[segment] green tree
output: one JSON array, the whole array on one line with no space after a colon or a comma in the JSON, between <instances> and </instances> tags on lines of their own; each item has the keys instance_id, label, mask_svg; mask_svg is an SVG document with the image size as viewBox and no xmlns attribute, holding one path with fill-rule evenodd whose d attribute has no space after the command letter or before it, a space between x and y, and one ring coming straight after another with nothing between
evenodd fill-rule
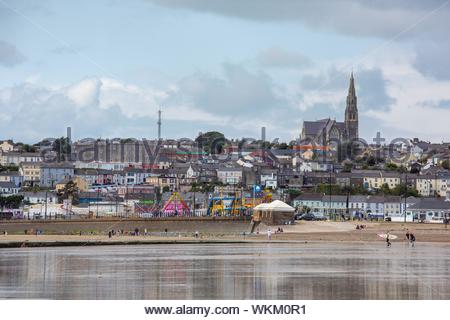
<instances>
[{"instance_id":1,"label":"green tree","mask_svg":"<svg viewBox=\"0 0 450 320\"><path fill-rule=\"evenodd\" d=\"M375 166L377 162L375 157L373 156L369 156L366 161L367 166L371 167Z\"/></svg>"},{"instance_id":2,"label":"green tree","mask_svg":"<svg viewBox=\"0 0 450 320\"><path fill-rule=\"evenodd\" d=\"M339 185L333 184L331 186L328 184L317 184L314 189L316 193L321 193L329 195L330 193L330 188L331 190L331 194L336 195L342 195L346 194L346 190L345 192Z\"/></svg>"},{"instance_id":3,"label":"green tree","mask_svg":"<svg viewBox=\"0 0 450 320\"><path fill-rule=\"evenodd\" d=\"M56 139L53 144L53 151L55 151L58 155L59 162L60 161L64 161L68 160L66 155L70 155L71 151L71 146L67 137L62 137L57 139Z\"/></svg>"},{"instance_id":4,"label":"green tree","mask_svg":"<svg viewBox=\"0 0 450 320\"><path fill-rule=\"evenodd\" d=\"M286 192L289 196L289 201L291 201L302 194L303 193L299 190L295 189L287 189Z\"/></svg>"},{"instance_id":5,"label":"green tree","mask_svg":"<svg viewBox=\"0 0 450 320\"><path fill-rule=\"evenodd\" d=\"M307 206L303 205L305 206L302 206L301 211L301 213L307 213L311 212L311 208Z\"/></svg>"},{"instance_id":6,"label":"green tree","mask_svg":"<svg viewBox=\"0 0 450 320\"><path fill-rule=\"evenodd\" d=\"M388 184L386 183L385 183L380 187L379 192L385 195L390 195L391 193L391 189L390 189Z\"/></svg>"},{"instance_id":7,"label":"green tree","mask_svg":"<svg viewBox=\"0 0 450 320\"><path fill-rule=\"evenodd\" d=\"M195 140L199 146L200 147L206 152L209 154L218 154L222 152L223 148L227 143L227 141L225 137L222 133L215 131L211 131L202 134L198 136Z\"/></svg>"},{"instance_id":8,"label":"green tree","mask_svg":"<svg viewBox=\"0 0 450 320\"><path fill-rule=\"evenodd\" d=\"M281 143L277 146L277 150L278 149L284 150L289 149L289 145L287 143L283 142Z\"/></svg>"},{"instance_id":9,"label":"green tree","mask_svg":"<svg viewBox=\"0 0 450 320\"><path fill-rule=\"evenodd\" d=\"M443 161L442 160L441 166L443 169L448 170L450 169L450 163L448 159L447 159Z\"/></svg>"},{"instance_id":10,"label":"green tree","mask_svg":"<svg viewBox=\"0 0 450 320\"><path fill-rule=\"evenodd\" d=\"M21 147L21 151L25 152L29 152L32 153L37 151L36 147L28 144L23 144Z\"/></svg>"},{"instance_id":11,"label":"green tree","mask_svg":"<svg viewBox=\"0 0 450 320\"><path fill-rule=\"evenodd\" d=\"M353 167L353 163L349 160L344 160L343 163L343 167L342 171L345 172L351 172L351 171Z\"/></svg>"},{"instance_id":12,"label":"green tree","mask_svg":"<svg viewBox=\"0 0 450 320\"><path fill-rule=\"evenodd\" d=\"M23 196L19 195L1 196L0 194L0 205L2 212L6 206L6 208L15 209L19 208L23 200Z\"/></svg>"},{"instance_id":13,"label":"green tree","mask_svg":"<svg viewBox=\"0 0 450 320\"><path fill-rule=\"evenodd\" d=\"M351 189L350 193L353 195L367 195L369 193L368 190L361 185L354 185L356 186L352 186Z\"/></svg>"},{"instance_id":14,"label":"green tree","mask_svg":"<svg viewBox=\"0 0 450 320\"><path fill-rule=\"evenodd\" d=\"M11 164L13 165L5 165L7 166L0 165L0 172L8 171L11 172L15 172L19 171L19 167L18 166Z\"/></svg>"},{"instance_id":15,"label":"green tree","mask_svg":"<svg viewBox=\"0 0 450 320\"><path fill-rule=\"evenodd\" d=\"M386 170L388 170L393 171L398 169L398 166L394 163L387 163L385 166Z\"/></svg>"},{"instance_id":16,"label":"green tree","mask_svg":"<svg viewBox=\"0 0 450 320\"><path fill-rule=\"evenodd\" d=\"M68 199L70 203L74 204L78 203L78 198L79 190L75 182L71 180L70 181L69 180L61 191L59 191L58 195L60 199Z\"/></svg>"},{"instance_id":17,"label":"green tree","mask_svg":"<svg viewBox=\"0 0 450 320\"><path fill-rule=\"evenodd\" d=\"M416 197L420 197L420 195L416 189L408 186L407 189L404 183L401 183L397 185L392 189L392 195L400 196L404 197L406 191L406 196L409 197L411 196Z\"/></svg>"}]
</instances>

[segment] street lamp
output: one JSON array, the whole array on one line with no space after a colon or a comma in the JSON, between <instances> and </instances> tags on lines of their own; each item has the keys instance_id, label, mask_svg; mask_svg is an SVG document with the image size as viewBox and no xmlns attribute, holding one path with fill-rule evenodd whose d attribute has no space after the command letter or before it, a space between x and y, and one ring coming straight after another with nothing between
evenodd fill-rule
<instances>
[{"instance_id":1,"label":"street lamp","mask_svg":"<svg viewBox=\"0 0 450 320\"><path fill-rule=\"evenodd\" d=\"M406 213L407 197L408 185L407 170L405 173L405 187L404 204L404 221L406 224L406 217L407 211Z\"/></svg>"},{"instance_id":2,"label":"street lamp","mask_svg":"<svg viewBox=\"0 0 450 320\"><path fill-rule=\"evenodd\" d=\"M332 209L332 188L331 184L332 174L332 170L330 167L329 176L329 217L331 221Z\"/></svg>"}]
</instances>

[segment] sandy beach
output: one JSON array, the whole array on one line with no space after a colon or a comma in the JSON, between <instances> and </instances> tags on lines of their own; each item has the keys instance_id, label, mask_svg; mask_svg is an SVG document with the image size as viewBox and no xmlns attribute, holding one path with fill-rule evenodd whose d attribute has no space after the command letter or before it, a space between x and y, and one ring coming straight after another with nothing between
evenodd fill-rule
<instances>
[{"instance_id":1,"label":"sandy beach","mask_svg":"<svg viewBox=\"0 0 450 320\"><path fill-rule=\"evenodd\" d=\"M407 229L415 235L417 243L421 242L450 243L450 230L439 224L412 224L377 222L332 222L324 221L311 222L301 221L293 225L271 226L260 225L255 234L246 233L247 224L240 224L240 228L235 227L219 229L200 224L196 225L199 236L195 238L195 232L191 230L179 229L167 233L150 231L146 236L142 234L138 236L124 235L109 237L106 231L94 233L25 235L16 233L4 235L0 235L0 247L41 246L69 246L143 244L174 243L217 243L268 242L267 232L269 228L273 233L270 241L283 242L306 242L311 241L344 242L359 242L384 241L377 234L388 232L399 237L394 242L406 241L405 233ZM365 225L363 229L357 230L356 225ZM283 229L283 232L275 232L279 227ZM244 229L244 231L239 231L239 228Z\"/></svg>"}]
</instances>

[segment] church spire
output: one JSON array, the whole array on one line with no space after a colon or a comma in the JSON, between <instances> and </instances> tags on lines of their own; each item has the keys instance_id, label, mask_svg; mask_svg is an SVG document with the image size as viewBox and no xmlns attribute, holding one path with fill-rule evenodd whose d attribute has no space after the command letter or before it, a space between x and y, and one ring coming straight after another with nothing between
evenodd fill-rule
<instances>
[{"instance_id":1,"label":"church spire","mask_svg":"<svg viewBox=\"0 0 450 320\"><path fill-rule=\"evenodd\" d=\"M347 99L345 114L345 124L347 136L347 139L350 140L358 139L358 115L357 100L355 88L354 81L353 71L352 70L350 81Z\"/></svg>"},{"instance_id":2,"label":"church spire","mask_svg":"<svg viewBox=\"0 0 450 320\"><path fill-rule=\"evenodd\" d=\"M355 97L356 95L354 84L354 82L353 71L352 71L350 79L350 83L348 92L348 96Z\"/></svg>"}]
</instances>

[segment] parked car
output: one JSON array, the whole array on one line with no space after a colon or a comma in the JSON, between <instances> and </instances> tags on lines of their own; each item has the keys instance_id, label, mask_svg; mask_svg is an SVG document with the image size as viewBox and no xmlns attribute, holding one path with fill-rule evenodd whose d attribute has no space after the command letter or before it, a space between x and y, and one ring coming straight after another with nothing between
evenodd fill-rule
<instances>
[{"instance_id":1,"label":"parked car","mask_svg":"<svg viewBox=\"0 0 450 320\"><path fill-rule=\"evenodd\" d=\"M327 219L324 217L315 216L314 214L310 213L304 213L306 214L302 214L295 217L297 220L312 221L322 221Z\"/></svg>"}]
</instances>

